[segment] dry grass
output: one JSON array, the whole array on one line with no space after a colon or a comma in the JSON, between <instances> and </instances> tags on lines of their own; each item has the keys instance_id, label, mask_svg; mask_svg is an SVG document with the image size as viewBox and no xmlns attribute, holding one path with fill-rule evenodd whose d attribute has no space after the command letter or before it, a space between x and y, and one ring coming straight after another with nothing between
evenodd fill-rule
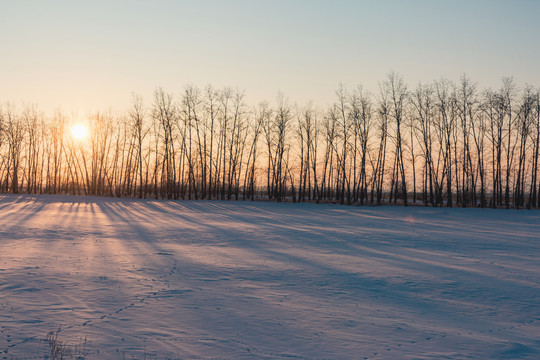
<instances>
[{"instance_id":1,"label":"dry grass","mask_svg":"<svg viewBox=\"0 0 540 360\"><path fill-rule=\"evenodd\" d=\"M60 339L59 335L61 331L60 327L55 331L50 331L47 335L45 340L47 343L49 348L48 351L48 360L82 360L86 359L86 347L87 339L82 340L77 344L69 344Z\"/></svg>"}]
</instances>

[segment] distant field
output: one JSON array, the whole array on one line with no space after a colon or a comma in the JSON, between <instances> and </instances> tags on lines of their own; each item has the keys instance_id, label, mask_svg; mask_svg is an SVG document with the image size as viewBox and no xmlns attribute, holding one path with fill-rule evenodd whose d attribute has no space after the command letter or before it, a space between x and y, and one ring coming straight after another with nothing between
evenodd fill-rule
<instances>
[{"instance_id":1,"label":"distant field","mask_svg":"<svg viewBox=\"0 0 540 360\"><path fill-rule=\"evenodd\" d=\"M120 200L90 197L0 195L0 359L43 359L49 347L44 340L49 332L61 328L57 338L87 359L534 359L540 358L540 211L382 207L353 207L334 205L252 202ZM80 346L86 337L84 352Z\"/></svg>"}]
</instances>

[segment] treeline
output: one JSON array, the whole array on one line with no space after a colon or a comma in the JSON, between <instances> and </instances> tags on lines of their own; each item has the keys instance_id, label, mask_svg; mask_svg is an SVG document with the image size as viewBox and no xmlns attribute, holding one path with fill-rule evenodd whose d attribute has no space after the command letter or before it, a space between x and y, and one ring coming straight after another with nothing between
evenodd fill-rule
<instances>
[{"instance_id":1,"label":"treeline","mask_svg":"<svg viewBox=\"0 0 540 360\"><path fill-rule=\"evenodd\" d=\"M54 193L149 197L173 199L215 199L335 202L346 204L418 203L428 206L438 206L539 208L540 203L538 173L540 129L540 91L528 86L518 88L511 78L505 78L498 90L481 90L465 75L456 83L444 79L409 88L399 75L390 72L375 95L359 87L352 89L338 88L334 104L325 108L294 105L281 93L274 103L263 102L252 108L246 104L243 92L226 88L188 86L176 97L160 88L149 103L134 95L132 107L122 114L108 112L92 114L88 120L89 136L84 139L75 139L71 133L72 120L60 111L47 117L34 106L17 107L5 102L0 109L0 191L16 193Z\"/></svg>"}]
</instances>

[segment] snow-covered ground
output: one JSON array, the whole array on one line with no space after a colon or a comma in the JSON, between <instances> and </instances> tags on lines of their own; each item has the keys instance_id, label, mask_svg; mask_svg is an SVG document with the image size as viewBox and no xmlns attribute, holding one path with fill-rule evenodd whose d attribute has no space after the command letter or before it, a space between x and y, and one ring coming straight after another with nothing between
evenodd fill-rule
<instances>
[{"instance_id":1,"label":"snow-covered ground","mask_svg":"<svg viewBox=\"0 0 540 360\"><path fill-rule=\"evenodd\" d=\"M59 340L75 346L87 338L86 359L429 359L540 359L540 212L469 209L439 209L415 207L352 207L333 205L251 202L121 200L90 197L0 195L0 359L43 359L48 345L44 340L48 332L60 328Z\"/></svg>"}]
</instances>

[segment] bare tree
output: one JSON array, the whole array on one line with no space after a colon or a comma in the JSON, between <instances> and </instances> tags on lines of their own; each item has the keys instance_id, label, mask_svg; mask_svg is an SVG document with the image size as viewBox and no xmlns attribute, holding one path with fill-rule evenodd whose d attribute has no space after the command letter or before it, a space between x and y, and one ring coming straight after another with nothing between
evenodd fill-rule
<instances>
[{"instance_id":1,"label":"bare tree","mask_svg":"<svg viewBox=\"0 0 540 360\"><path fill-rule=\"evenodd\" d=\"M443 161L441 177L446 178L446 199L448 208L453 206L452 191L452 149L452 136L455 131L455 125L456 121L455 116L455 103L450 92L450 83L446 80L443 79L435 83L436 95L437 96L436 105L438 112L438 118L436 124L438 128L439 138Z\"/></svg>"},{"instance_id":2,"label":"bare tree","mask_svg":"<svg viewBox=\"0 0 540 360\"><path fill-rule=\"evenodd\" d=\"M178 197L175 191L176 177L176 164L174 140L173 129L177 119L177 110L172 95L167 93L163 89L159 88L154 92L154 101L153 116L161 126L162 130L163 153L162 154L163 158L162 165L161 189L169 199ZM192 170L191 152L188 152L188 161L190 169L191 174ZM190 177L190 183L194 183L194 179Z\"/></svg>"},{"instance_id":3,"label":"bare tree","mask_svg":"<svg viewBox=\"0 0 540 360\"><path fill-rule=\"evenodd\" d=\"M529 207L539 207L540 205L538 201L538 194L540 191L539 187L537 191L538 173L538 166L540 147L540 92L538 89L534 95L535 100L533 105L532 126L533 130L531 134L533 144L532 155L532 163L529 202Z\"/></svg>"},{"instance_id":4,"label":"bare tree","mask_svg":"<svg viewBox=\"0 0 540 360\"><path fill-rule=\"evenodd\" d=\"M137 161L139 181L139 198L145 197L148 190L143 179L144 167L143 152L144 142L145 138L150 130L150 128L145 125L145 120L146 112L143 103L142 96L133 94L133 101L131 110L129 114L131 122L131 126L135 143L135 149L137 156Z\"/></svg>"},{"instance_id":5,"label":"bare tree","mask_svg":"<svg viewBox=\"0 0 540 360\"><path fill-rule=\"evenodd\" d=\"M390 115L395 127L395 167L397 172L396 175L399 179L401 186L402 196L402 200L405 206L408 204L407 199L408 196L407 191L406 176L403 152L402 127L405 120L406 103L408 96L408 92L405 84L401 76L392 72L393 73L388 74L387 79L383 84L383 91L387 93L390 101Z\"/></svg>"},{"instance_id":6,"label":"bare tree","mask_svg":"<svg viewBox=\"0 0 540 360\"><path fill-rule=\"evenodd\" d=\"M11 181L10 188L14 194L18 194L20 186L19 181L20 160L21 160L23 142L25 133L24 124L21 118L17 115L16 110L13 105L8 103L5 108L4 112L5 132L8 144L8 170L6 178L6 189Z\"/></svg>"}]
</instances>

